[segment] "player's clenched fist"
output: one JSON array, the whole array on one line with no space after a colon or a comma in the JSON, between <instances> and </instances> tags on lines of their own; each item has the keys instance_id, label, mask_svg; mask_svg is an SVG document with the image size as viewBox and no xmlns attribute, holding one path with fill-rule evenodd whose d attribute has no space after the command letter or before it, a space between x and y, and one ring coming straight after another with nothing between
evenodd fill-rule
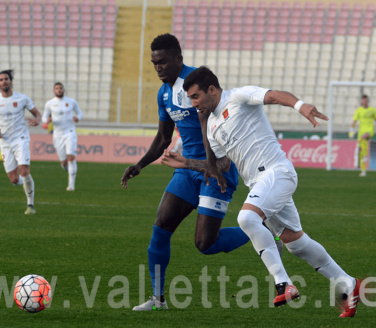
<instances>
[{"instance_id":1,"label":"player's clenched fist","mask_svg":"<svg viewBox=\"0 0 376 328\"><path fill-rule=\"evenodd\" d=\"M179 153L170 151L167 149L165 149L161 159L162 159L161 163L164 165L169 166L173 168L186 168L186 158L184 157Z\"/></svg>"},{"instance_id":2,"label":"player's clenched fist","mask_svg":"<svg viewBox=\"0 0 376 328\"><path fill-rule=\"evenodd\" d=\"M127 168L121 180L121 184L125 190L126 188L127 190L127 183L128 179L132 178L136 176L140 173L141 169L141 167L137 165L135 165Z\"/></svg>"}]
</instances>

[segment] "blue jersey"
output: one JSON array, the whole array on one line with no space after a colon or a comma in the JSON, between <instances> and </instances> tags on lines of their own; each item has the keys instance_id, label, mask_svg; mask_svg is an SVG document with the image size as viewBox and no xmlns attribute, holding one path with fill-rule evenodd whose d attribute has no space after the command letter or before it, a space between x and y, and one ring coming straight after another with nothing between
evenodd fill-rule
<instances>
[{"instance_id":1,"label":"blue jersey","mask_svg":"<svg viewBox=\"0 0 376 328\"><path fill-rule=\"evenodd\" d=\"M184 80L186 76L196 68L184 65L180 74L173 87L171 87L168 83L164 83L160 89L158 95L159 117L160 121L168 121L173 120L178 128L183 144L183 151L182 155L187 158L197 159L201 160L206 159L206 153L204 148L200 122L196 108L192 107L192 103L183 88Z\"/></svg>"},{"instance_id":2,"label":"blue jersey","mask_svg":"<svg viewBox=\"0 0 376 328\"><path fill-rule=\"evenodd\" d=\"M183 88L184 80L188 74L195 70L196 68L183 65L183 68L178 78L172 88L167 82L163 84L158 93L159 117L160 121L168 121L173 120L177 126L183 143L183 150L182 155L187 158L202 160L206 160L206 152L203 143L203 138L201 130L201 125L198 116L197 108L192 107L192 103ZM238 183L238 172L233 162L231 163L231 167L229 171L224 174L228 184L228 187L232 192L235 191ZM213 184L217 185L215 179L213 179Z\"/></svg>"}]
</instances>

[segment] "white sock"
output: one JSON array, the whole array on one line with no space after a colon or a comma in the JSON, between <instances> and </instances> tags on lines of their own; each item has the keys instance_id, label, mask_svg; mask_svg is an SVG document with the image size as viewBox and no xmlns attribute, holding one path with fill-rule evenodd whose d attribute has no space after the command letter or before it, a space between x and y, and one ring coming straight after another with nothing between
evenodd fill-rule
<instances>
[{"instance_id":1,"label":"white sock","mask_svg":"<svg viewBox=\"0 0 376 328\"><path fill-rule=\"evenodd\" d=\"M25 193L27 197L27 201L28 205L34 205L34 193L35 195L34 188L34 182L32 177L31 174L27 175L28 176L23 177L23 182Z\"/></svg>"},{"instance_id":2,"label":"white sock","mask_svg":"<svg viewBox=\"0 0 376 328\"><path fill-rule=\"evenodd\" d=\"M21 175L19 175L19 179L17 183L14 183L14 185L23 185L23 179Z\"/></svg>"},{"instance_id":3,"label":"white sock","mask_svg":"<svg viewBox=\"0 0 376 328\"><path fill-rule=\"evenodd\" d=\"M290 280L283 265L273 237L271 232L262 224L263 222L262 218L256 213L250 210L240 210L238 217L238 222L242 230L249 236L256 251L259 255L270 273L274 278L276 284L282 283L291 281Z\"/></svg>"},{"instance_id":4,"label":"white sock","mask_svg":"<svg viewBox=\"0 0 376 328\"><path fill-rule=\"evenodd\" d=\"M74 161L68 161L68 166L69 182L69 186L73 187L74 189L75 185L75 181L77 172L77 165L76 160L72 160Z\"/></svg>"},{"instance_id":5,"label":"white sock","mask_svg":"<svg viewBox=\"0 0 376 328\"><path fill-rule=\"evenodd\" d=\"M323 246L310 238L307 234L303 234L303 236L297 240L286 244L285 245L290 252L295 255L303 259L309 263L314 269L325 277L329 279L331 278L343 280L346 284L348 288L348 293L351 293L355 286L356 280L345 272L331 257L327 252Z\"/></svg>"}]
</instances>

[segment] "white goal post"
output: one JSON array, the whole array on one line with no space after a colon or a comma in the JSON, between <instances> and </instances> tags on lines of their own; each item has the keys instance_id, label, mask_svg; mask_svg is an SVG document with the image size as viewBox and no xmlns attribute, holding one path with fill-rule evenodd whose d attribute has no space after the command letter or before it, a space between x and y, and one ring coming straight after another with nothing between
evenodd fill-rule
<instances>
[{"instance_id":1,"label":"white goal post","mask_svg":"<svg viewBox=\"0 0 376 328\"><path fill-rule=\"evenodd\" d=\"M332 170L332 150L333 130L333 87L339 86L340 87L356 86L363 87L376 87L376 83L372 82L348 82L332 81L330 82L329 91L329 116L328 129L327 136L328 134L327 143L327 170Z\"/></svg>"}]
</instances>

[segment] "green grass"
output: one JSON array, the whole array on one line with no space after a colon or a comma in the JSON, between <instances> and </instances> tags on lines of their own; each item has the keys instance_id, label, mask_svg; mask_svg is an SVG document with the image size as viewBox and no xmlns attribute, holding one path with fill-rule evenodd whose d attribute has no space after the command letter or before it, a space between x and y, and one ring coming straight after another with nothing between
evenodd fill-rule
<instances>
[{"instance_id":1,"label":"green grass","mask_svg":"<svg viewBox=\"0 0 376 328\"><path fill-rule=\"evenodd\" d=\"M277 309L269 308L269 284L265 280L267 271L250 243L230 253L204 257L194 246L194 235L197 212L192 213L181 225L172 237L171 261L167 271L166 294L171 309L164 312L137 313L130 310L139 303L139 265L145 265L145 298L152 294L148 271L147 250L160 198L172 174L173 170L159 165L146 167L138 177L130 181L128 190L123 190L119 184L126 165L79 163L76 192L66 192L67 176L58 163L33 162L31 168L36 187L36 216L24 216L26 199L22 187L15 187L9 181L4 171L0 172L1 213L0 226L0 276L6 276L9 288L14 277L36 273L51 281L52 276L57 276L57 283L51 308L36 314L24 313L15 305L7 309L3 294L0 301L0 327L167 327L363 327L372 326L376 320L376 309L360 304L354 319L338 319L339 312L329 305L329 282L306 263L284 250L283 260L289 275L302 275L307 286L298 286L301 294L307 297L305 305L297 310L287 306ZM294 196L305 232L324 246L336 261L351 275L362 278L375 275L376 249L374 239L376 223L376 172L370 172L366 178L358 178L358 172L332 171L299 169L299 186ZM169 287L172 279L180 274L186 276L192 285L192 303L185 309L175 308L170 300ZM252 287L249 282L238 288L237 281L244 275L253 275L258 281L258 308L243 309L237 305L236 296L241 289ZM126 276L129 282L129 307L111 308L107 300L110 291L124 286L119 282L113 287L108 286L110 279L117 275ZM241 181L222 226L237 226L236 218L248 191ZM90 293L96 276L101 277L93 308L87 308L78 276L84 276ZM212 280L208 284L208 298L213 308L204 308L202 304L202 287L199 277L205 265ZM221 307L218 277L223 266L230 279L226 286L225 301L229 301L230 308ZM177 301L183 301L187 295L177 295ZM70 308L64 308L64 300L70 300ZM314 307L317 300L321 300L322 308ZM123 295L119 295L114 300L120 302ZM177 287L184 287L184 283L178 283ZM251 300L247 295L242 301Z\"/></svg>"}]
</instances>

